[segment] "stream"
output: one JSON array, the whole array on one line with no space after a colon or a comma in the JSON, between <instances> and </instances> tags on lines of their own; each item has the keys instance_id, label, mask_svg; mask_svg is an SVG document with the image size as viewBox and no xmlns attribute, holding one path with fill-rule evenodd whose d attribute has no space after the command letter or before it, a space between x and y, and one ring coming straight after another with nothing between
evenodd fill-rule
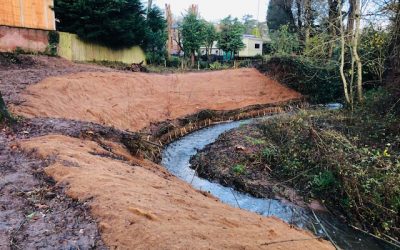
<instances>
[{"instance_id":1,"label":"stream","mask_svg":"<svg viewBox=\"0 0 400 250\"><path fill-rule=\"evenodd\" d=\"M221 201L234 207L238 207L265 216L274 216L296 226L310 231L317 235L322 235L332 240L340 249L358 249L362 250L371 249L394 249L394 247L373 237L351 228L337 219L329 213L323 213L319 212L314 215L310 209L297 206L289 202L285 202L280 200L259 198L246 194L199 177L195 174L195 170L190 168L190 161L191 157L197 154L197 151L214 142L222 133L253 121L254 119L239 121L219 124L197 131L186 136L168 145L164 150L162 154L162 165L166 167L170 172L179 178L189 183L196 189L209 192ZM256 118L259 119L269 119L267 118Z\"/></svg>"}]
</instances>

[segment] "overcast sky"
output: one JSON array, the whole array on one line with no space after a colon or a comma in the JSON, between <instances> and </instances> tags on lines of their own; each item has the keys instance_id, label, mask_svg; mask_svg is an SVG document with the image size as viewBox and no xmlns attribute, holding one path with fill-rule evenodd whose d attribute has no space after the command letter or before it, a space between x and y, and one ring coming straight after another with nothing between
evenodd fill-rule
<instances>
[{"instance_id":1,"label":"overcast sky","mask_svg":"<svg viewBox=\"0 0 400 250\"><path fill-rule=\"evenodd\" d=\"M244 15L249 14L253 15L256 20L258 15L260 21L265 21L267 8L267 0L153 0L153 4L155 4L164 10L166 3L170 3L172 12L175 16L179 16L186 11L191 4L197 4L199 7L199 11L202 17L209 21L217 21L229 15L241 19Z\"/></svg>"}]
</instances>

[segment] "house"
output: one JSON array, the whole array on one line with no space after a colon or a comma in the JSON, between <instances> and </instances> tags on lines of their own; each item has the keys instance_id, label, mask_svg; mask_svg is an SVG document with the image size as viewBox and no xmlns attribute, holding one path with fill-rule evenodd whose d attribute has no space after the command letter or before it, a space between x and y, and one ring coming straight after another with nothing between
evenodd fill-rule
<instances>
[{"instance_id":1,"label":"house","mask_svg":"<svg viewBox=\"0 0 400 250\"><path fill-rule=\"evenodd\" d=\"M250 57L254 57L258 55L262 55L263 53L263 44L265 40L263 38L259 38L253 35L243 35L243 36L242 40L245 45L245 47L236 55L243 58ZM227 53L222 50L218 48L218 44L216 40L211 47L213 48L209 48L210 52L210 55L215 56L222 56ZM201 55L206 55L206 46L201 46L200 51Z\"/></svg>"},{"instance_id":2,"label":"house","mask_svg":"<svg viewBox=\"0 0 400 250\"><path fill-rule=\"evenodd\" d=\"M48 45L48 32L54 30L55 30L55 18L53 8L53 0L0 0L0 51L13 51L19 48L28 51L41 52L45 51Z\"/></svg>"},{"instance_id":3,"label":"house","mask_svg":"<svg viewBox=\"0 0 400 250\"><path fill-rule=\"evenodd\" d=\"M222 50L218 48L218 44L215 40L211 48L208 48L209 52L209 55L217 56L221 56L223 55L223 51ZM205 46L201 46L203 47L200 47L200 52L202 56L207 55L207 48Z\"/></svg>"},{"instance_id":4,"label":"house","mask_svg":"<svg viewBox=\"0 0 400 250\"><path fill-rule=\"evenodd\" d=\"M245 47L241 50L239 51L238 56L239 57L254 57L258 55L262 55L263 53L263 46L264 40L253 35L243 35L243 36L242 40L245 45Z\"/></svg>"}]
</instances>

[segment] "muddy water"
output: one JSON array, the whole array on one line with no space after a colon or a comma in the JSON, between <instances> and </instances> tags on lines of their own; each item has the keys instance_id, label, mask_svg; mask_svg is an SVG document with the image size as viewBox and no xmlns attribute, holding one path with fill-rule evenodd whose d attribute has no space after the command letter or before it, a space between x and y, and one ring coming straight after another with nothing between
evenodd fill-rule
<instances>
[{"instance_id":1,"label":"muddy water","mask_svg":"<svg viewBox=\"0 0 400 250\"><path fill-rule=\"evenodd\" d=\"M196 189L209 192L220 199L224 203L266 216L274 216L302 228L310 230L317 235L323 235L328 238L327 234L337 246L342 249L393 249L394 247L385 244L373 238L351 228L340 222L330 214L326 213L319 213L314 216L308 209L302 208L290 203L272 199L266 199L256 198L247 194L241 193L232 189L196 176L194 170L190 168L190 157L196 155L197 151L214 142L223 133L229 130L239 127L240 125L252 122L251 120L241 121L221 124L200 130L184 137L179 140L168 145L163 152L162 159L162 164L173 174L192 185Z\"/></svg>"}]
</instances>

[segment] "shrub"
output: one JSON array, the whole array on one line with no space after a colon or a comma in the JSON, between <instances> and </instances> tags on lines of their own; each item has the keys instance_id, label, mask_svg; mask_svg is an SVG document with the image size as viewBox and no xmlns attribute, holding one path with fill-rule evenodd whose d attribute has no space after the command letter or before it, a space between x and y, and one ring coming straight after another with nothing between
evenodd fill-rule
<instances>
[{"instance_id":1,"label":"shrub","mask_svg":"<svg viewBox=\"0 0 400 250\"><path fill-rule=\"evenodd\" d=\"M173 56L171 57L167 60L167 66L170 67L174 67L179 68L181 65L181 59L179 57Z\"/></svg>"},{"instance_id":2,"label":"shrub","mask_svg":"<svg viewBox=\"0 0 400 250\"><path fill-rule=\"evenodd\" d=\"M387 63L387 59L389 52L390 37L388 32L380 29L376 29L371 26L364 29L361 35L360 48L360 55L362 59L364 67L363 72L364 81L371 83L374 85L378 84L382 84L383 77L388 67Z\"/></svg>"},{"instance_id":3,"label":"shrub","mask_svg":"<svg viewBox=\"0 0 400 250\"><path fill-rule=\"evenodd\" d=\"M221 64L221 63L217 61L215 62L210 64L209 66L211 70L215 70L228 69L229 67L229 66L225 64Z\"/></svg>"},{"instance_id":4,"label":"shrub","mask_svg":"<svg viewBox=\"0 0 400 250\"><path fill-rule=\"evenodd\" d=\"M296 57L284 56L282 57L273 57L263 65L259 66L260 71L267 73L289 87L299 92L307 97L311 103L325 103L334 102L340 100L343 95L342 84L338 72L336 63L326 63L322 64L315 60L303 57Z\"/></svg>"}]
</instances>

